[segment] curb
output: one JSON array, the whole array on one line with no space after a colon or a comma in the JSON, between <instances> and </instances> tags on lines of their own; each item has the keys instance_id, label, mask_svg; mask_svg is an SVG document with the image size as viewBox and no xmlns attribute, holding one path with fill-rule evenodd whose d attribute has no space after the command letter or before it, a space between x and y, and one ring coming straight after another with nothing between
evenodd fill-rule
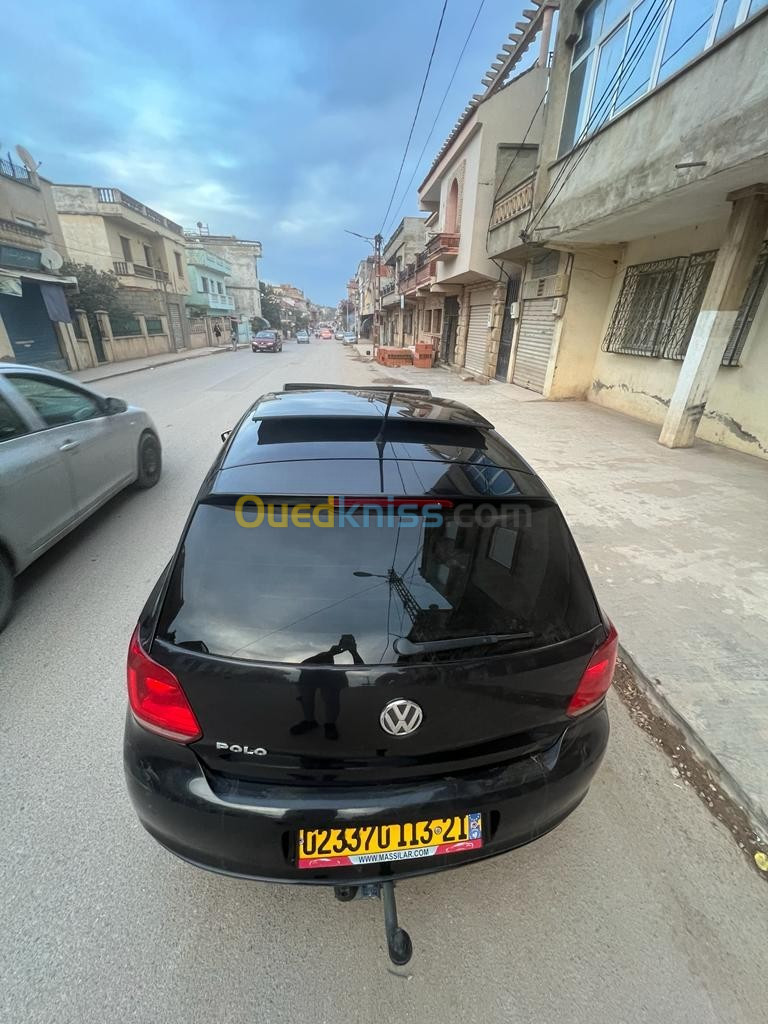
<instances>
[{"instance_id":1,"label":"curb","mask_svg":"<svg viewBox=\"0 0 768 1024\"><path fill-rule=\"evenodd\" d=\"M732 801L738 805L750 819L756 833L762 836L764 842L768 839L768 815L742 787L742 786L711 750L695 728L687 720L671 703L669 699L660 689L661 681L646 674L637 661L623 646L619 643L619 656L626 663L638 686L661 716L678 729L683 735L692 752L716 777L722 789Z\"/></svg>"},{"instance_id":2,"label":"curb","mask_svg":"<svg viewBox=\"0 0 768 1024\"><path fill-rule=\"evenodd\" d=\"M173 365L179 362L208 357L220 354L229 351L233 351L231 349L222 347L216 351L195 355L190 354L181 356L177 359L169 360L165 360L108 374L98 377L91 377L86 380L81 380L81 383L88 384L132 374L168 365Z\"/></svg>"}]
</instances>

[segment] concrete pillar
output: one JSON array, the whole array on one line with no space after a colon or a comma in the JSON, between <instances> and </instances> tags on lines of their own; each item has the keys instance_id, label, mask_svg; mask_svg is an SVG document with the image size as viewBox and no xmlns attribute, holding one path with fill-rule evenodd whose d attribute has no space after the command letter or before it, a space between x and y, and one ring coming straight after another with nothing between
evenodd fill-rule
<instances>
[{"instance_id":1,"label":"concrete pillar","mask_svg":"<svg viewBox=\"0 0 768 1024\"><path fill-rule=\"evenodd\" d=\"M115 361L113 347L113 336L110 319L106 310L96 310L94 312L101 332L103 349L106 361L111 362Z\"/></svg>"},{"instance_id":2,"label":"concrete pillar","mask_svg":"<svg viewBox=\"0 0 768 1024\"><path fill-rule=\"evenodd\" d=\"M16 361L16 357L10 341L10 338L5 327L2 316L0 314L0 360L9 361Z\"/></svg>"},{"instance_id":3,"label":"concrete pillar","mask_svg":"<svg viewBox=\"0 0 768 1024\"><path fill-rule=\"evenodd\" d=\"M459 304L459 315L457 325L457 332L455 352L455 365L462 368L465 364L468 331L469 325L469 292L464 288L461 294L458 298Z\"/></svg>"},{"instance_id":4,"label":"concrete pillar","mask_svg":"<svg viewBox=\"0 0 768 1024\"><path fill-rule=\"evenodd\" d=\"M75 315L77 322L77 328L76 333L79 338L84 340L87 344L91 359L91 366L95 367L99 364L95 349L91 330L86 311L79 308L75 310Z\"/></svg>"},{"instance_id":5,"label":"concrete pillar","mask_svg":"<svg viewBox=\"0 0 768 1024\"><path fill-rule=\"evenodd\" d=\"M174 339L171 336L170 331L169 318L165 315L159 315L159 317L168 347L168 351L171 352L175 351Z\"/></svg>"},{"instance_id":6,"label":"concrete pillar","mask_svg":"<svg viewBox=\"0 0 768 1024\"><path fill-rule=\"evenodd\" d=\"M729 194L727 198L733 205L724 240L719 250L662 429L658 442L670 448L692 446L696 431L704 411L768 227L768 184L758 184Z\"/></svg>"},{"instance_id":7,"label":"concrete pillar","mask_svg":"<svg viewBox=\"0 0 768 1024\"><path fill-rule=\"evenodd\" d=\"M505 308L506 284L498 282L494 289L490 314L489 339L487 350L485 368L485 374L489 379L495 376Z\"/></svg>"},{"instance_id":8,"label":"concrete pillar","mask_svg":"<svg viewBox=\"0 0 768 1024\"><path fill-rule=\"evenodd\" d=\"M71 323L52 321L52 325L54 329L61 352L67 362L69 369L74 371L86 368L82 366L78 357L78 343L76 339L73 326Z\"/></svg>"}]
</instances>

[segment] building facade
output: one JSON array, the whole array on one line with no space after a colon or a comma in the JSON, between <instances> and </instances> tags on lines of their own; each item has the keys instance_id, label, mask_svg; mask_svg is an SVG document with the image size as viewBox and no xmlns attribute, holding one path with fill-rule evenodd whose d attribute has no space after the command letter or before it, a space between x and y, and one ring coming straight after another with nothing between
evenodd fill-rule
<instances>
[{"instance_id":1,"label":"building facade","mask_svg":"<svg viewBox=\"0 0 768 1024\"><path fill-rule=\"evenodd\" d=\"M189 288L187 274L185 237L181 226L117 188L54 184L52 188L53 198L61 226L68 258L73 262L86 264L116 275L124 303L131 312L152 318L167 317L173 349L188 347L189 337L184 311ZM93 341L98 347L103 343L97 334ZM105 357L103 352L96 352L100 362Z\"/></svg>"},{"instance_id":2,"label":"building facade","mask_svg":"<svg viewBox=\"0 0 768 1024\"><path fill-rule=\"evenodd\" d=\"M382 334L383 344L391 346L405 346L413 343L413 325L416 302L401 293L398 283L407 266L413 265L417 257L424 247L426 240L425 219L420 217L405 217L399 224L383 247L382 260L391 271L391 276L382 282L381 296L383 325Z\"/></svg>"},{"instance_id":3,"label":"building facade","mask_svg":"<svg viewBox=\"0 0 768 1024\"><path fill-rule=\"evenodd\" d=\"M227 315L234 310L234 299L228 293L228 285L231 279L231 264L221 257L200 247L188 246L186 252L187 272L189 287L189 293L186 298L188 312L217 317Z\"/></svg>"},{"instance_id":4,"label":"building facade","mask_svg":"<svg viewBox=\"0 0 768 1024\"><path fill-rule=\"evenodd\" d=\"M658 424L661 442L670 446L691 445L695 436L768 458L768 243L768 66L768 0L700 0L695 6L682 0L595 0L588 4L562 0L537 174L495 204L488 253L524 265L511 378L552 398L583 398Z\"/></svg>"},{"instance_id":5,"label":"building facade","mask_svg":"<svg viewBox=\"0 0 768 1024\"><path fill-rule=\"evenodd\" d=\"M0 359L40 365L60 370L80 368L78 350L64 289L65 285L76 286L76 279L64 277L59 273L65 254L65 244L52 195L51 183L39 176L33 164L16 163L9 158L0 160Z\"/></svg>"},{"instance_id":6,"label":"building facade","mask_svg":"<svg viewBox=\"0 0 768 1024\"><path fill-rule=\"evenodd\" d=\"M186 237L189 245L196 248L201 248L225 260L230 266L230 279L228 283L228 293L234 301L233 315L240 321L249 323L252 318L262 318L258 262L262 255L262 246L260 242L252 240L244 240L231 235L213 235L206 232L202 225L198 225L198 231L187 232Z\"/></svg>"}]
</instances>

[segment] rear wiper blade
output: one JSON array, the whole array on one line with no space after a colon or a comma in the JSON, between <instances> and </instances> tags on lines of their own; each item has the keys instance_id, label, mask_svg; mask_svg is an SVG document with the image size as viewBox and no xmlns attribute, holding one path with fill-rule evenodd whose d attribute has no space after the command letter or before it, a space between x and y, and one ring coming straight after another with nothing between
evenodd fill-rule
<instances>
[{"instance_id":1,"label":"rear wiper blade","mask_svg":"<svg viewBox=\"0 0 768 1024\"><path fill-rule=\"evenodd\" d=\"M512 634L473 635L432 641L416 642L411 641L407 638L397 638L394 643L394 649L398 654L407 655L456 649L490 645L508 641L529 640L535 638L536 634L530 631Z\"/></svg>"}]
</instances>

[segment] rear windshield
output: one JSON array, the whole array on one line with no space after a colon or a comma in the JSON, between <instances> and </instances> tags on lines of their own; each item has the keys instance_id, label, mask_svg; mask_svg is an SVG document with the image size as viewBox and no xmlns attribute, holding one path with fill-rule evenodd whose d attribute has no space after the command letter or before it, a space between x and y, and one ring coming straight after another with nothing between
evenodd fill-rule
<instances>
[{"instance_id":1,"label":"rear windshield","mask_svg":"<svg viewBox=\"0 0 768 1024\"><path fill-rule=\"evenodd\" d=\"M296 526L290 508L274 511L273 520L287 525L241 526L232 506L202 505L197 508L172 574L159 622L158 636L171 643L206 653L242 659L293 663L378 664L413 660L413 644L486 634L525 634L517 643L528 647L556 643L587 631L599 623L598 610L576 549L558 508L510 504L498 509L486 503L479 509L414 513L374 510L342 519L320 509L316 518L331 525L314 525L305 510ZM473 656L498 652L498 647L487 646L470 651L454 650L448 657ZM403 639L411 655L403 658Z\"/></svg>"}]
</instances>

